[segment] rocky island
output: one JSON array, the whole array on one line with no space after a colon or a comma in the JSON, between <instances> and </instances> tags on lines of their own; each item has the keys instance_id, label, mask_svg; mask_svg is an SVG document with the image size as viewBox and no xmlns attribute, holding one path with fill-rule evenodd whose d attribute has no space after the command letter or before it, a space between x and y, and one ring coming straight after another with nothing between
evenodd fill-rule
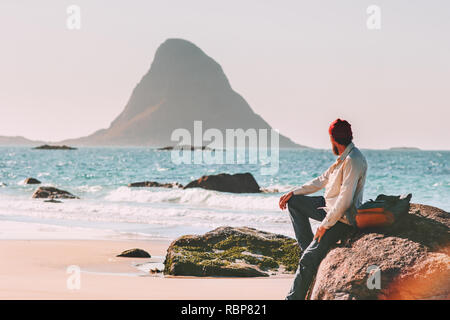
<instances>
[{"instance_id":1,"label":"rocky island","mask_svg":"<svg viewBox=\"0 0 450 320\"><path fill-rule=\"evenodd\" d=\"M177 150L198 151L196 150L203 151L216 151L206 146L201 146L183 145L179 145L177 146L169 146L163 147L156 149L159 151L168 151Z\"/></svg>"},{"instance_id":2,"label":"rocky island","mask_svg":"<svg viewBox=\"0 0 450 320\"><path fill-rule=\"evenodd\" d=\"M388 150L397 151L418 151L422 150L416 147L393 147Z\"/></svg>"},{"instance_id":3,"label":"rocky island","mask_svg":"<svg viewBox=\"0 0 450 320\"><path fill-rule=\"evenodd\" d=\"M39 147L35 147L32 149L41 150L77 150L77 148L72 147L65 145L50 145L44 144L46 145L37 146Z\"/></svg>"}]
</instances>

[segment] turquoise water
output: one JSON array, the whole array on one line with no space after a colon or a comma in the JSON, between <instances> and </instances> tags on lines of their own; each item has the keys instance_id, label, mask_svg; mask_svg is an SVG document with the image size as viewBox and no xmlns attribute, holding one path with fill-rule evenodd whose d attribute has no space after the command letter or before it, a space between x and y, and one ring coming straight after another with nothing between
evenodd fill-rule
<instances>
[{"instance_id":1,"label":"turquoise water","mask_svg":"<svg viewBox=\"0 0 450 320\"><path fill-rule=\"evenodd\" d=\"M23 147L0 147L0 220L30 222L37 222L52 225L74 226L172 238L187 233L202 233L220 225L248 226L289 235L294 235L287 215L276 207L281 193L255 194L233 194L197 189L184 190L180 189L141 188L133 189L126 187L128 183L147 180L163 182L179 182L183 184L207 174L251 172L261 187L284 192L321 174L336 158L330 150L280 150L279 174L271 176L261 175L259 165L253 164L203 165L191 164L176 165L171 160L171 153L148 148L83 148L73 151L60 151L34 150ZM369 166L363 200L374 198L380 193L393 194L413 193L412 202L428 204L450 211L450 151L409 151L363 150ZM23 180L28 177L34 177L42 181L43 185L49 185L64 189L79 196L82 200L68 200L61 204L45 203L41 200L30 199L36 186L23 185Z\"/></svg>"}]
</instances>

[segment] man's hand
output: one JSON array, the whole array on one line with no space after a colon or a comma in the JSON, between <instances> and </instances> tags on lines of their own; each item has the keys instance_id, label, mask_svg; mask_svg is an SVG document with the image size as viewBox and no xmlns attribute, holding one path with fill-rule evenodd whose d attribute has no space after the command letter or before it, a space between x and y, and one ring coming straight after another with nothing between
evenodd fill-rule
<instances>
[{"instance_id":1,"label":"man's hand","mask_svg":"<svg viewBox=\"0 0 450 320\"><path fill-rule=\"evenodd\" d=\"M320 228L318 228L314 237L314 241L316 238L319 243L321 239L327 230L327 229L321 226L318 227Z\"/></svg>"},{"instance_id":2,"label":"man's hand","mask_svg":"<svg viewBox=\"0 0 450 320\"><path fill-rule=\"evenodd\" d=\"M289 199L292 197L293 193L292 191L282 196L279 201L279 206L281 210L282 210L286 209L286 205Z\"/></svg>"}]
</instances>

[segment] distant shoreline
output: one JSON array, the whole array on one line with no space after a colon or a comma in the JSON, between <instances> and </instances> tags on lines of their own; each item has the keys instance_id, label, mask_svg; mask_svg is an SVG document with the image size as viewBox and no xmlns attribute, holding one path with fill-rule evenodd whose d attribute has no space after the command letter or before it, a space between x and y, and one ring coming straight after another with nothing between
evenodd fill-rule
<instances>
[{"instance_id":1,"label":"distant shoreline","mask_svg":"<svg viewBox=\"0 0 450 320\"><path fill-rule=\"evenodd\" d=\"M392 147L390 148L389 149L389 150L398 151L423 151L419 148L415 147Z\"/></svg>"},{"instance_id":2,"label":"distant shoreline","mask_svg":"<svg viewBox=\"0 0 450 320\"><path fill-rule=\"evenodd\" d=\"M0 136L0 147L28 147L32 148L37 147L44 144L52 144L52 142L47 142L27 139L27 138L20 136L14 137L4 136ZM97 145L95 146L91 145L87 146L79 145L70 146L80 149L87 148L140 148L159 149L167 147L165 146L156 146L134 145ZM361 147L357 145L359 149L364 150L396 151L443 151L445 152L450 151L450 149L424 149L416 147L393 147L378 149L380 148L369 148ZM280 147L281 150L326 150L331 150L331 148L321 148L306 146L296 148L292 147Z\"/></svg>"}]
</instances>

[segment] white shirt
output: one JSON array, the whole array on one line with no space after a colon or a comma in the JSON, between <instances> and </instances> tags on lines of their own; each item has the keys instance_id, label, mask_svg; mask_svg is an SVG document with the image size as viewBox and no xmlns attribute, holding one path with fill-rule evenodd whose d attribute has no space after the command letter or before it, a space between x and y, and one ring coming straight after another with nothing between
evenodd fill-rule
<instances>
[{"instance_id":1,"label":"white shirt","mask_svg":"<svg viewBox=\"0 0 450 320\"><path fill-rule=\"evenodd\" d=\"M338 220L343 222L349 224L344 214L353 202L357 209L362 203L364 186L366 177L367 167L366 159L359 149L355 147L351 142L337 159L323 174L316 178L309 181L293 191L295 195L304 195L313 193L325 187L324 195L326 206L322 208L328 213L320 225L329 230Z\"/></svg>"}]
</instances>

